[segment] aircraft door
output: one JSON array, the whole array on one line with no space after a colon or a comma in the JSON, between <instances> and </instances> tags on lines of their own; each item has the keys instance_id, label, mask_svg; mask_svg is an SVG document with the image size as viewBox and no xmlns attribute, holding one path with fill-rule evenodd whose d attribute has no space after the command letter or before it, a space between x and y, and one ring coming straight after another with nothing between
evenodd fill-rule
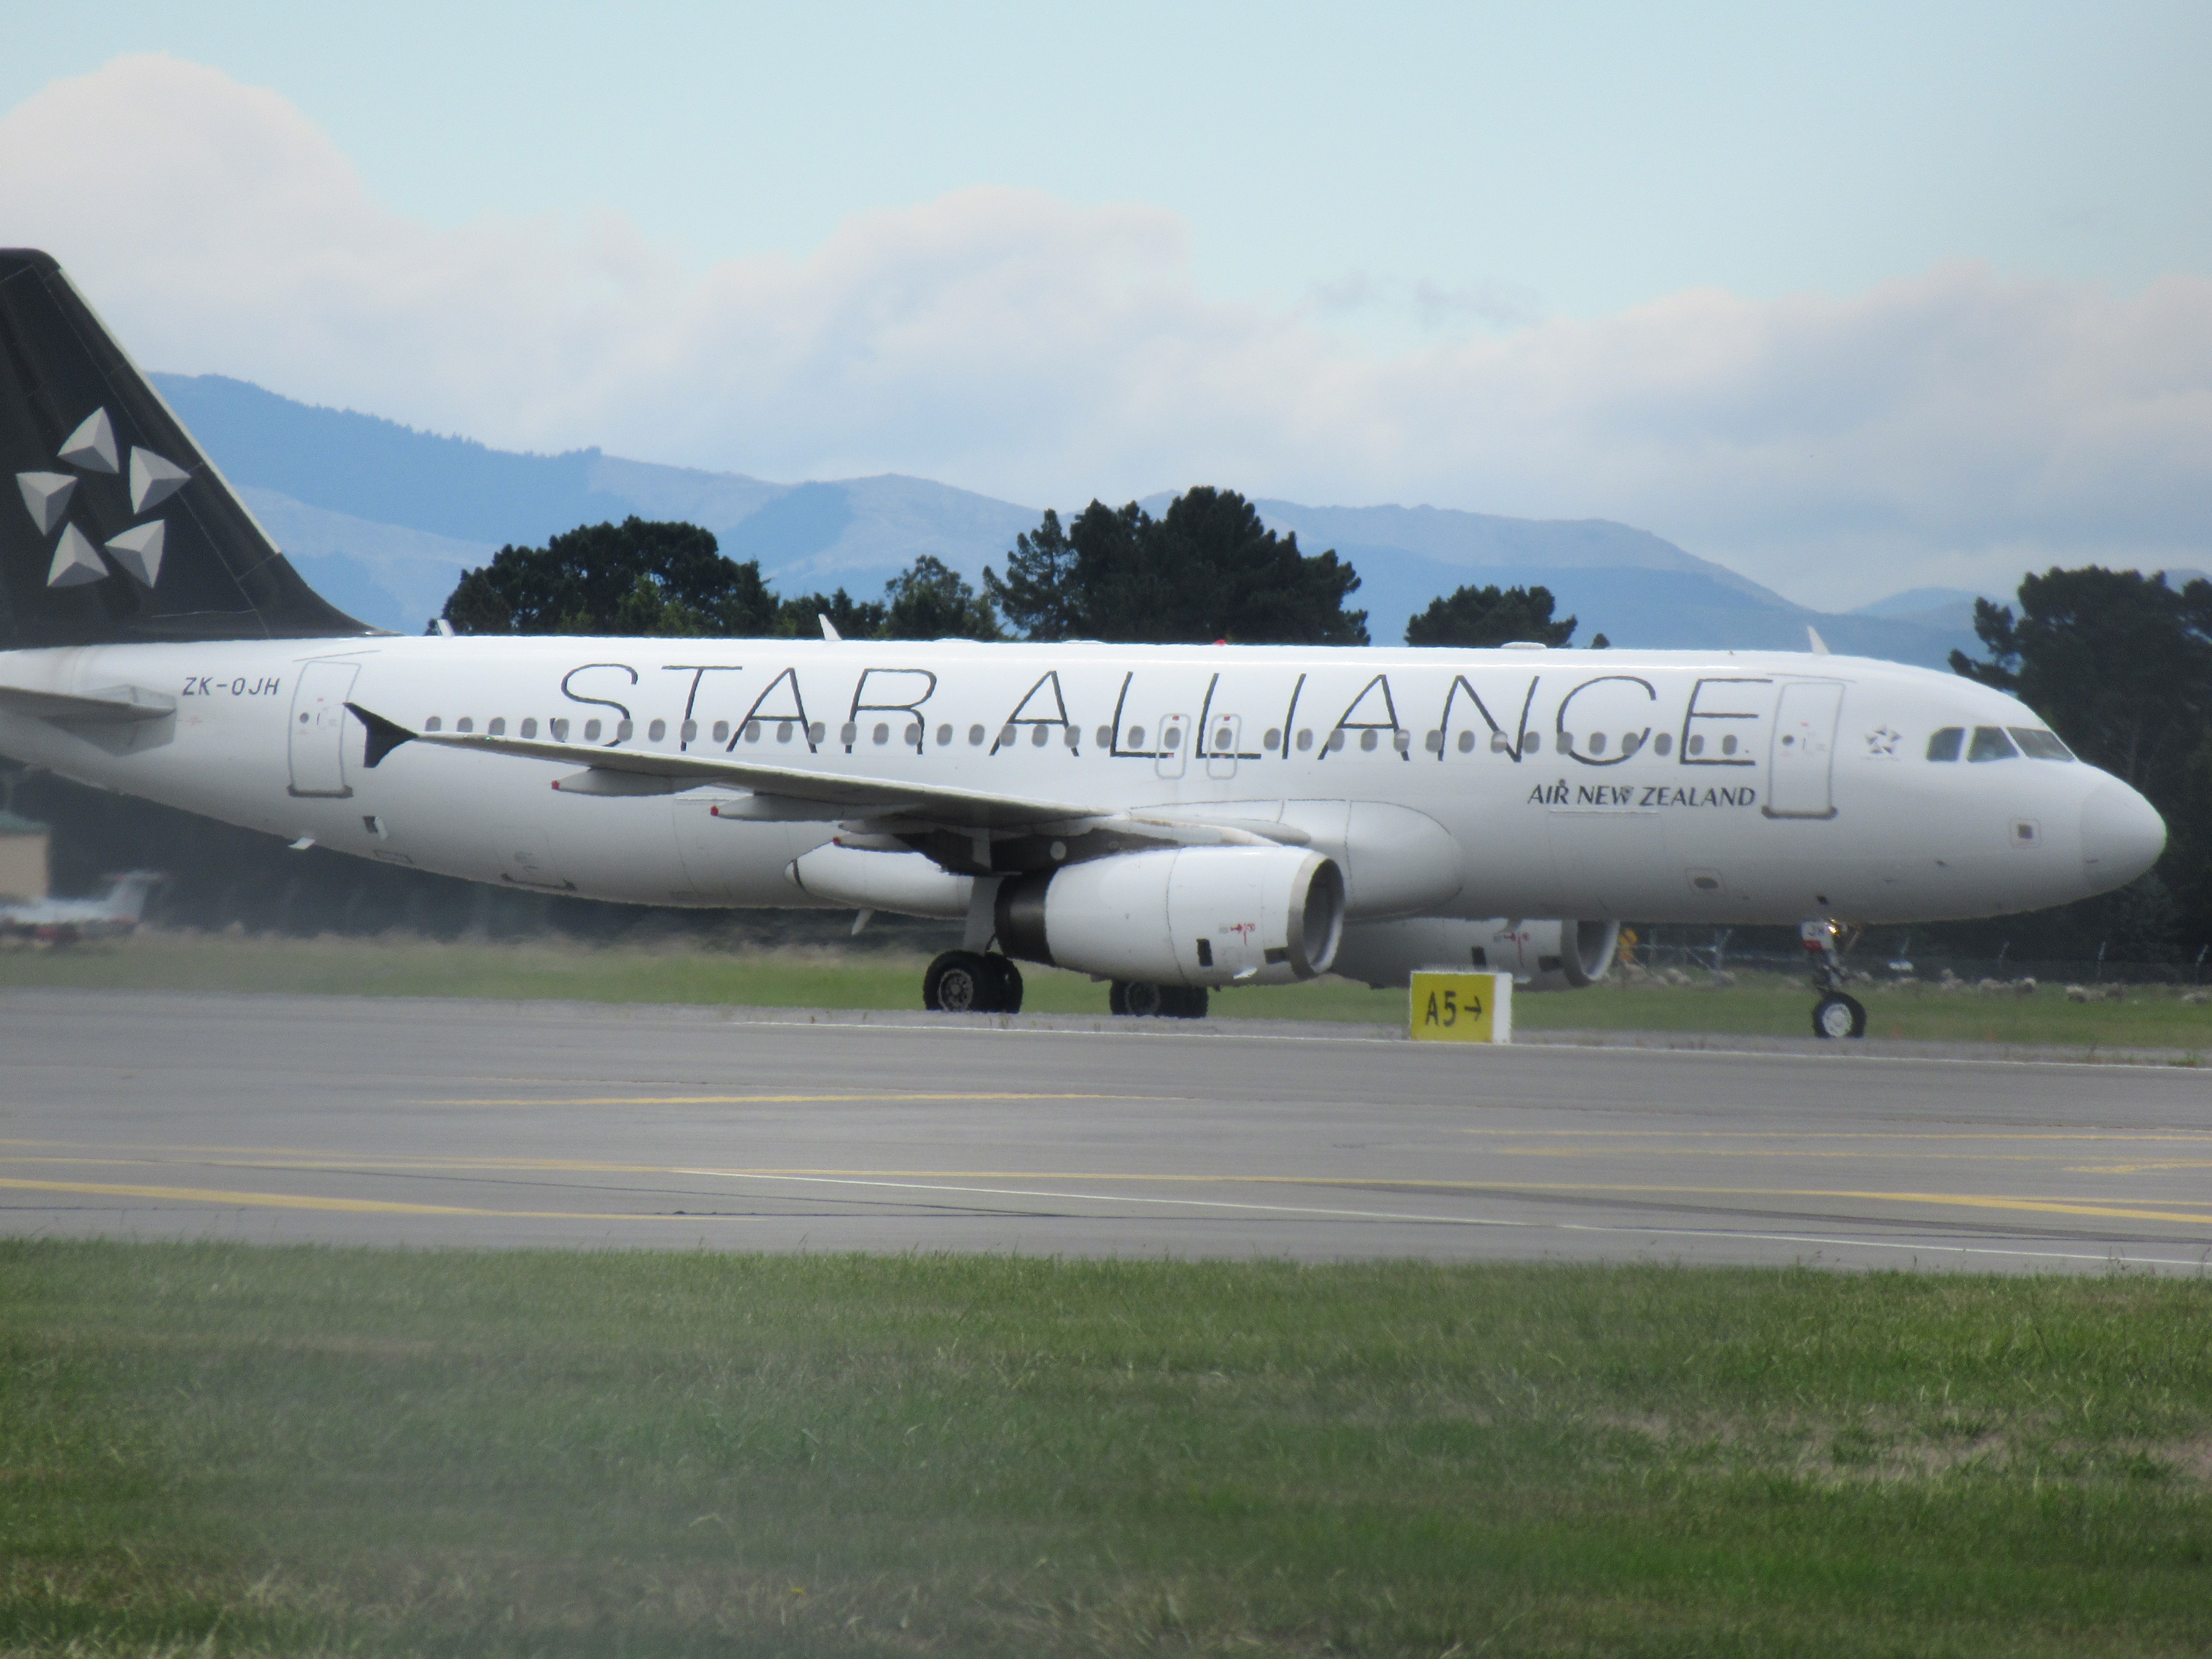
<instances>
[{"instance_id":1,"label":"aircraft door","mask_svg":"<svg viewBox=\"0 0 2212 1659\"><path fill-rule=\"evenodd\" d=\"M1161 717L1158 726L1156 770L1158 777L1178 780L1183 776L1190 745L1190 721L1185 714L1170 714Z\"/></svg>"},{"instance_id":2,"label":"aircraft door","mask_svg":"<svg viewBox=\"0 0 2212 1659\"><path fill-rule=\"evenodd\" d=\"M342 755L349 715L345 705L360 668L356 662L322 661L305 664L297 679L289 733L289 793L295 797L349 797L353 793L346 781Z\"/></svg>"},{"instance_id":3,"label":"aircraft door","mask_svg":"<svg viewBox=\"0 0 2212 1659\"><path fill-rule=\"evenodd\" d=\"M1835 816L1832 791L1833 746L1844 687L1837 682L1796 682L1785 684L1779 694L1771 750L1769 797L1764 811L1770 817L1830 818Z\"/></svg>"},{"instance_id":4,"label":"aircraft door","mask_svg":"<svg viewBox=\"0 0 2212 1659\"><path fill-rule=\"evenodd\" d=\"M1241 719L1234 714L1214 714L1207 720L1206 742L1206 770L1209 779L1231 779L1236 775L1241 740Z\"/></svg>"}]
</instances>

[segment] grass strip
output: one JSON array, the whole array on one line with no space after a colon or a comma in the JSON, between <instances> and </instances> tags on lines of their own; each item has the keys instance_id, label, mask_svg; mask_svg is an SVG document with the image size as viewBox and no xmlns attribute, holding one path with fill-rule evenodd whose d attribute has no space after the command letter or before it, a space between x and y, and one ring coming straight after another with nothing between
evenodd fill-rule
<instances>
[{"instance_id":1,"label":"grass strip","mask_svg":"<svg viewBox=\"0 0 2212 1659\"><path fill-rule=\"evenodd\" d=\"M850 1009L918 1009L925 957L897 951L782 948L744 951L685 948L594 947L555 941L444 943L413 938L289 939L150 933L110 944L0 951L0 988L60 987L112 989L306 993ZM2027 996L1923 986L1860 989L1870 1012L1869 1034L1880 1037L2100 1048L2159 1048L2212 1054L2212 1005L2191 1004L2172 987L2130 987L2120 1001L2069 1002L2061 986L2041 987ZM1809 1037L1813 994L1802 976L1747 972L1730 986L1607 983L1584 991L1518 997L1514 1015L1518 1028ZM1225 1017L1403 1024L1407 995L1328 977L1308 985L1231 988L1213 994L1212 1011ZM1028 1012L1105 1015L1107 988L1081 975L1024 964Z\"/></svg>"},{"instance_id":2,"label":"grass strip","mask_svg":"<svg viewBox=\"0 0 2212 1659\"><path fill-rule=\"evenodd\" d=\"M0 1651L27 1653L827 1654L2184 1654L2212 1645L2212 1284L2145 1279L2039 1279L1667 1268L1038 1261L1004 1258L427 1252L21 1241L0 1247Z\"/></svg>"}]
</instances>

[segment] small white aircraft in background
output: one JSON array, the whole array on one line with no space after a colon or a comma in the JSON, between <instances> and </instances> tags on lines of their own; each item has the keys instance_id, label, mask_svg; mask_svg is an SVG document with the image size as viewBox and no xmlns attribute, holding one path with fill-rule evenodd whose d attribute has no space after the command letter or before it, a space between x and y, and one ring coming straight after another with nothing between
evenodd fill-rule
<instances>
[{"instance_id":1,"label":"small white aircraft in background","mask_svg":"<svg viewBox=\"0 0 2212 1659\"><path fill-rule=\"evenodd\" d=\"M1200 1012L1209 988L1346 974L1386 985L1423 966L1491 966L1568 987L1602 974L1621 923L1798 923L1824 945L1843 922L1916 922L2034 909L2123 886L2160 856L2166 826L2139 793L2075 758L2020 702L1962 678L1863 659L1777 653L1193 647L387 635L349 619L308 589L46 254L0 252L0 458L21 498L0 507L0 751L98 787L375 860L547 892L693 907L817 906L961 919L966 939L931 965L922 991L931 1008L1018 1009L1024 960L1109 980L1117 1012ZM1813 1026L1824 1037L1862 1035L1866 1012L1840 990L1832 952Z\"/></svg>"},{"instance_id":2,"label":"small white aircraft in background","mask_svg":"<svg viewBox=\"0 0 2212 1659\"><path fill-rule=\"evenodd\" d=\"M65 944L129 935L140 924L149 896L167 877L160 872L134 871L110 877L108 891L98 898L54 898L0 905L0 937L26 938L49 944Z\"/></svg>"}]
</instances>

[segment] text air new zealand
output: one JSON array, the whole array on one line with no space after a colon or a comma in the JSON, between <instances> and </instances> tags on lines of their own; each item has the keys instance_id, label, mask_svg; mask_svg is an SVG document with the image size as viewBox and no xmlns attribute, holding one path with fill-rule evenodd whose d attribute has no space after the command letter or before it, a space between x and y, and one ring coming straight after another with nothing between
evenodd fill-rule
<instances>
[{"instance_id":1,"label":"text air new zealand","mask_svg":"<svg viewBox=\"0 0 2212 1659\"><path fill-rule=\"evenodd\" d=\"M312 592L47 255L0 253L0 456L15 489L0 510L0 752L92 785L367 858L506 885L650 904L836 907L964 919L967 945L932 964L924 999L941 1009L1018 1006L1019 958L1110 979L1117 1010L1194 1012L1212 988L1297 981L1334 970L1383 984L1428 965L1509 969L1537 986L1583 984L1606 966L1620 923L1912 922L2038 908L2119 887L2154 863L2165 826L2137 793L2073 757L2020 702L1960 678L1864 659L1791 653L617 639L400 637L356 623ZM1863 1029L1863 1013L1832 991L1815 1027L1834 1036Z\"/></svg>"}]
</instances>

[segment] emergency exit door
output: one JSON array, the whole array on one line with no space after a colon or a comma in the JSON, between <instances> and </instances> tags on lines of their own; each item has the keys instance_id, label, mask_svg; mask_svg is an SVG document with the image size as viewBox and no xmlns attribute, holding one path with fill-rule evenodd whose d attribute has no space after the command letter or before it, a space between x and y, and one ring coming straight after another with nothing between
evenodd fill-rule
<instances>
[{"instance_id":1,"label":"emergency exit door","mask_svg":"<svg viewBox=\"0 0 2212 1659\"><path fill-rule=\"evenodd\" d=\"M1774 817L1827 818L1836 815L1832 798L1833 746L1844 686L1836 682L1798 682L1785 684L1780 692L1772 735L1766 817Z\"/></svg>"},{"instance_id":2,"label":"emergency exit door","mask_svg":"<svg viewBox=\"0 0 2212 1659\"><path fill-rule=\"evenodd\" d=\"M353 662L325 661L305 664L297 681L289 734L289 793L295 797L346 797L353 793L345 779L343 752L349 716L346 703L360 667Z\"/></svg>"}]
</instances>

